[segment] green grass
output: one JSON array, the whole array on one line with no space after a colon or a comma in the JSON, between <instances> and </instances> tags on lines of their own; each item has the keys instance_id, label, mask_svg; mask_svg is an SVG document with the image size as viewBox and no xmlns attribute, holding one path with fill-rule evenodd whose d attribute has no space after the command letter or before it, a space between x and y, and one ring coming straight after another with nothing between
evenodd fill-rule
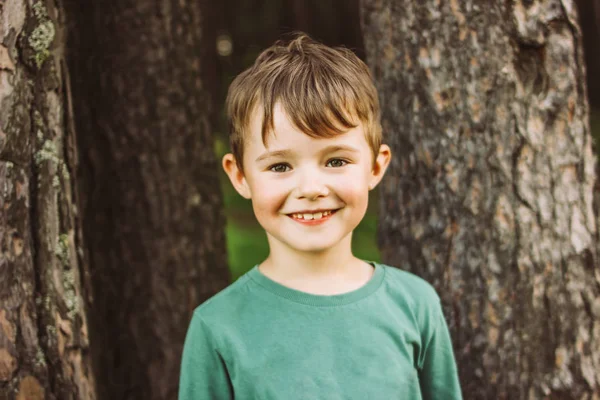
<instances>
[{"instance_id":1,"label":"green grass","mask_svg":"<svg viewBox=\"0 0 600 400\"><path fill-rule=\"evenodd\" d=\"M379 262L381 261L380 254L376 241L377 231L377 214L373 211L368 211L364 218L354 232L352 244L353 250L356 257L366 260Z\"/></svg>"},{"instance_id":2,"label":"green grass","mask_svg":"<svg viewBox=\"0 0 600 400\"><path fill-rule=\"evenodd\" d=\"M255 227L246 225L242 226L237 224L232 220L228 220L226 229L228 256L229 256L229 267L234 280L238 278L255 265L265 259L268 254L268 249L267 240L264 232L257 222Z\"/></svg>"}]
</instances>

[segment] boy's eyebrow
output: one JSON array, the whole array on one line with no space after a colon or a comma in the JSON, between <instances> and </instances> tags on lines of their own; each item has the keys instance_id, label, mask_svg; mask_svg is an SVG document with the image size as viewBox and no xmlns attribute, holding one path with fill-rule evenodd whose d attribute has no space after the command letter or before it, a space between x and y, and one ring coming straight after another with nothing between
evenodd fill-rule
<instances>
[{"instance_id":1,"label":"boy's eyebrow","mask_svg":"<svg viewBox=\"0 0 600 400\"><path fill-rule=\"evenodd\" d=\"M328 153L332 153L338 151L346 151L355 153L359 153L361 152L357 149L351 146L345 145L330 145L321 150L322 155L323 154Z\"/></svg>"},{"instance_id":2,"label":"boy's eyebrow","mask_svg":"<svg viewBox=\"0 0 600 400\"><path fill-rule=\"evenodd\" d=\"M345 145L331 145L326 147L320 151L321 154L332 153L338 151L346 151L356 153L360 153L360 151L353 147ZM258 162L273 157L283 157L281 158L289 157L293 151L285 149L287 150L279 150L265 153L259 156L255 161Z\"/></svg>"},{"instance_id":3,"label":"boy's eyebrow","mask_svg":"<svg viewBox=\"0 0 600 400\"><path fill-rule=\"evenodd\" d=\"M288 150L279 150L275 151L264 153L258 157L255 161L258 162L268 158L275 157L285 157L290 155L292 151Z\"/></svg>"}]
</instances>

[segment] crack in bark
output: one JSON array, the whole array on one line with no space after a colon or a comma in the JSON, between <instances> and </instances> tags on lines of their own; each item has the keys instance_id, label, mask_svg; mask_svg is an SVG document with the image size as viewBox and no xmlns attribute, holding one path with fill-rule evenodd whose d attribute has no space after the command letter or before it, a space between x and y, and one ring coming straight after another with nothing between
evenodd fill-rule
<instances>
[{"instance_id":1,"label":"crack in bark","mask_svg":"<svg viewBox=\"0 0 600 400\"><path fill-rule=\"evenodd\" d=\"M45 375L43 380L41 380L43 386L47 386L46 381L51 389L54 387L54 379L48 368L48 355L49 348L45 339L46 331L46 323L44 315L44 308L46 304L45 294L42 289L43 287L42 281L44 278L41 273L39 254L34 250L40 248L41 242L38 233L41 229L37 216L39 212L38 206L39 190L39 166L35 163L34 154L31 154L30 164L32 172L30 176L29 193L30 203L29 207L30 213L30 232L32 244L32 260L34 276L33 283L33 293L40 298L40 305L36 304L35 311L37 331L37 346L42 349L41 354L43 355L46 368L44 368ZM36 132L36 124L32 124L30 135L35 138ZM32 107L31 114L31 120L34 121L34 115L37 111L35 107ZM35 150L35 146L31 149ZM34 139L33 143L36 143Z\"/></svg>"}]
</instances>

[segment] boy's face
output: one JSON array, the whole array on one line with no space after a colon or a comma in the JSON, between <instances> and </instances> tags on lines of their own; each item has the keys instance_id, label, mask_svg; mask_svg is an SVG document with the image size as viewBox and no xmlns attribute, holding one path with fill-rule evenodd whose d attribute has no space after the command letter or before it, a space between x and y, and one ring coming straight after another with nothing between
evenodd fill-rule
<instances>
[{"instance_id":1,"label":"boy's face","mask_svg":"<svg viewBox=\"0 0 600 400\"><path fill-rule=\"evenodd\" d=\"M250 131L245 140L243 174L230 153L223 158L223 165L237 191L244 197L251 199L256 218L266 232L271 246L283 246L300 252L320 252L333 247L349 235L364 217L368 203L368 192L380 181L390 160L390 151L387 145L382 145L374 164L372 159L373 154L366 140L362 125L332 138L312 138L296 128L289 120L283 108L278 103L273 110L274 134L269 135L266 146L261 139L262 110L255 110L250 120Z\"/></svg>"}]
</instances>

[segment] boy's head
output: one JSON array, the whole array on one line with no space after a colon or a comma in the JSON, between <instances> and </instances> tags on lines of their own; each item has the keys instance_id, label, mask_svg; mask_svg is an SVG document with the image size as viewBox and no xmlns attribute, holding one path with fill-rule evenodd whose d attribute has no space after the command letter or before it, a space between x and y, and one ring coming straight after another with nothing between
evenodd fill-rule
<instances>
[{"instance_id":1,"label":"boy's head","mask_svg":"<svg viewBox=\"0 0 600 400\"><path fill-rule=\"evenodd\" d=\"M230 126L230 141L231 149L238 167L243 170L244 147L248 134L251 116L258 110L263 113L261 134L263 142L267 143L268 135L273 129L273 113L276 103L280 104L292 123L307 135L317 138L329 138L353 128L362 123L368 143L375 159L381 143L380 112L377 93L367 66L350 50L343 48L332 48L315 41L304 34L298 34L289 42L279 41L261 53L253 65L236 77L230 86L226 103Z\"/></svg>"},{"instance_id":2,"label":"boy's head","mask_svg":"<svg viewBox=\"0 0 600 400\"><path fill-rule=\"evenodd\" d=\"M255 216L266 232L271 250L283 248L314 252L330 249L340 244L350 250L351 233L364 217L368 204L368 193L381 179L390 160L391 154L389 147L381 143L381 132L377 94L366 65L348 50L329 48L302 35L287 43L279 42L261 54L254 65L235 79L230 88L227 104L232 126L231 137L232 153L223 156L223 166L236 190L246 198L251 199Z\"/></svg>"}]
</instances>

